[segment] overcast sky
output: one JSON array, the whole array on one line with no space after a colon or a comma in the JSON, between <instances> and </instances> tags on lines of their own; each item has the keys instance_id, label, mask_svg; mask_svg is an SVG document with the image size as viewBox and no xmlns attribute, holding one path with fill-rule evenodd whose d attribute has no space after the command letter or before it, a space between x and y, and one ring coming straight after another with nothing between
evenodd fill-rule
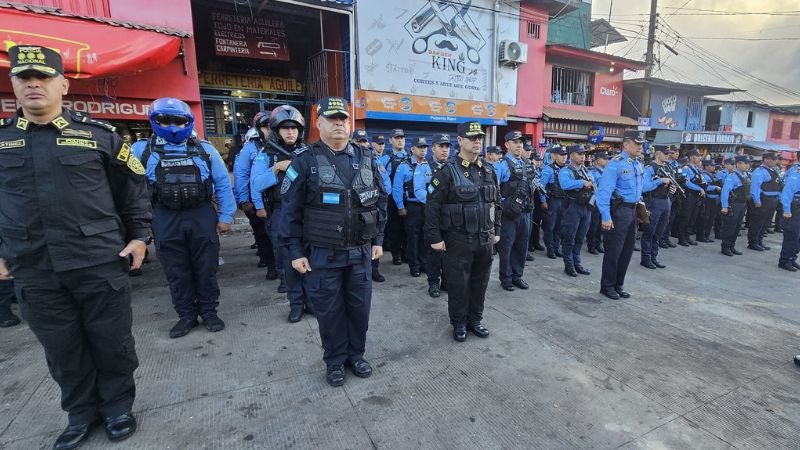
<instances>
[{"instance_id":1,"label":"overcast sky","mask_svg":"<svg viewBox=\"0 0 800 450\"><path fill-rule=\"evenodd\" d=\"M800 0L688 0L658 0L658 10L662 20L683 36L726 61L743 69L753 75L800 94ZM800 96L777 92L711 61L712 57L688 41L676 38L675 33L660 24L656 37L675 49L680 55L675 56L662 46L660 50L661 70L656 66L654 76L680 82L699 83L724 87L732 86L747 90L757 98L744 94L736 94L735 99L760 100L775 104L800 104ZM644 60L650 0L592 0L592 18L608 18L609 8L613 1L611 21L630 41L608 46L607 52L634 59ZM723 15L698 9L738 12L775 12L798 11L792 15ZM734 40L730 38L753 39L787 38L796 40ZM626 77L642 77L643 72ZM603 46L594 49L603 52ZM682 10L675 9L685 4ZM697 38L723 38L719 39L701 39Z\"/></svg>"}]
</instances>

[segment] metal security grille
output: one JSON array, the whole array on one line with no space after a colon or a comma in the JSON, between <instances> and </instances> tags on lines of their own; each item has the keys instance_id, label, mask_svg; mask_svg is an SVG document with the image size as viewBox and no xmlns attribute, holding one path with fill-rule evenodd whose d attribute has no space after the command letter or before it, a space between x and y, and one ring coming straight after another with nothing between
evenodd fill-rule
<instances>
[{"instance_id":1,"label":"metal security grille","mask_svg":"<svg viewBox=\"0 0 800 450\"><path fill-rule=\"evenodd\" d=\"M594 78L594 73L581 71L568 68L554 66L552 72L552 90L551 99L553 103L586 106L592 106L593 99L592 97Z\"/></svg>"},{"instance_id":2,"label":"metal security grille","mask_svg":"<svg viewBox=\"0 0 800 450\"><path fill-rule=\"evenodd\" d=\"M539 24L532 21L528 21L527 24L527 33L529 38L538 39L540 38L540 26Z\"/></svg>"}]
</instances>

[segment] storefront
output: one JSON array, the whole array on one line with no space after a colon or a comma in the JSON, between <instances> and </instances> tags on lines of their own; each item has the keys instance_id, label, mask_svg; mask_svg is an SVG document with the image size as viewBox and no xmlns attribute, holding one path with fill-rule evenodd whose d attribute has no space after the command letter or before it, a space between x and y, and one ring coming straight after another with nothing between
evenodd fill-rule
<instances>
[{"instance_id":1,"label":"storefront","mask_svg":"<svg viewBox=\"0 0 800 450\"><path fill-rule=\"evenodd\" d=\"M447 99L371 91L357 91L355 103L355 124L357 128L365 128L371 136L382 134L388 136L393 128L402 128L406 136L406 147L410 146L414 137L430 137L433 133L449 133L455 146L456 130L457 124L468 121L477 121L485 126L488 135L485 142L492 143L494 126L507 125L508 105L474 101Z\"/></svg>"},{"instance_id":2,"label":"storefront","mask_svg":"<svg viewBox=\"0 0 800 450\"><path fill-rule=\"evenodd\" d=\"M542 125L544 140L544 144L548 146L557 143L562 145L585 144L589 143L589 132L594 127L601 127L604 135L601 143L592 146L592 150L600 150L609 151L621 148L622 139L625 131L636 127L638 122L627 117L593 113L584 111L560 109L551 107L544 107L544 119Z\"/></svg>"},{"instance_id":3,"label":"storefront","mask_svg":"<svg viewBox=\"0 0 800 450\"><path fill-rule=\"evenodd\" d=\"M0 33L0 37L6 44L0 51L0 117L14 115L17 106L7 73L8 59L5 50L11 44L27 44L44 45L58 50L63 56L66 77L70 79L69 94L64 97L64 107L85 113L96 119L107 120L117 127L118 133L128 140L149 136L151 131L147 117L150 104L156 98L170 96L186 101L199 116L200 106L194 59L194 42L191 36L191 23L174 20L175 29L156 25L144 25L140 20L146 17L134 8L118 10L122 17L89 18L58 9L18 5L12 7L0 4L0 21L6 25ZM177 12L188 12L189 0L174 2L171 6ZM159 20L148 16L147 20Z\"/></svg>"},{"instance_id":4,"label":"storefront","mask_svg":"<svg viewBox=\"0 0 800 450\"><path fill-rule=\"evenodd\" d=\"M738 147L743 144L742 134L738 133L719 132L682 131L681 146L682 150L690 148L696 148L704 155L718 156L724 154L729 155L733 155Z\"/></svg>"},{"instance_id":5,"label":"storefront","mask_svg":"<svg viewBox=\"0 0 800 450\"><path fill-rule=\"evenodd\" d=\"M290 104L309 117L312 102L325 95L338 95L350 98L349 53L350 32L349 11L345 6L329 2L295 1L261 2L258 6L232 1L192 0L192 9L197 39L198 78L202 105L202 116L207 138L220 149L226 138L233 138L240 144L258 111L269 111L279 105Z\"/></svg>"}]
</instances>

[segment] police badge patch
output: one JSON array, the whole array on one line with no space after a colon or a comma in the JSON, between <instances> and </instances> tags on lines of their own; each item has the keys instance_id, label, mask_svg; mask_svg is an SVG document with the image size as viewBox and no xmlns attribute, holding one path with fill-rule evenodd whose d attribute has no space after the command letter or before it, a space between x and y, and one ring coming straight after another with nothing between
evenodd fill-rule
<instances>
[{"instance_id":1,"label":"police badge patch","mask_svg":"<svg viewBox=\"0 0 800 450\"><path fill-rule=\"evenodd\" d=\"M282 195L286 194L291 186L292 181L288 177L284 177L283 181L280 188L280 194Z\"/></svg>"}]
</instances>

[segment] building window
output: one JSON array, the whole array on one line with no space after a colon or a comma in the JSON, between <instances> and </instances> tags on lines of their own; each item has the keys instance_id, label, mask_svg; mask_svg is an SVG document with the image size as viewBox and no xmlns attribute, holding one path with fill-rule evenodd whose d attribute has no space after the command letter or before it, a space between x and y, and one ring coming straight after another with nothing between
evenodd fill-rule
<instances>
[{"instance_id":1,"label":"building window","mask_svg":"<svg viewBox=\"0 0 800 450\"><path fill-rule=\"evenodd\" d=\"M594 73L581 71L568 68L554 66L552 70L552 82L551 99L552 103L586 106L592 106L592 97L594 77Z\"/></svg>"},{"instance_id":2,"label":"building window","mask_svg":"<svg viewBox=\"0 0 800 450\"><path fill-rule=\"evenodd\" d=\"M536 23L532 21L528 21L527 24L527 30L528 38L536 39L540 39L540 24Z\"/></svg>"},{"instance_id":3,"label":"building window","mask_svg":"<svg viewBox=\"0 0 800 450\"><path fill-rule=\"evenodd\" d=\"M790 133L790 139L794 140L796 139L800 139L800 122L793 122L791 126Z\"/></svg>"},{"instance_id":4,"label":"building window","mask_svg":"<svg viewBox=\"0 0 800 450\"><path fill-rule=\"evenodd\" d=\"M747 128L751 128L753 127L754 117L754 112L752 111L748 111L747 120Z\"/></svg>"},{"instance_id":5,"label":"building window","mask_svg":"<svg viewBox=\"0 0 800 450\"><path fill-rule=\"evenodd\" d=\"M774 120L773 122L773 126L771 136L771 138L776 139L782 139L784 121L780 120Z\"/></svg>"}]
</instances>

